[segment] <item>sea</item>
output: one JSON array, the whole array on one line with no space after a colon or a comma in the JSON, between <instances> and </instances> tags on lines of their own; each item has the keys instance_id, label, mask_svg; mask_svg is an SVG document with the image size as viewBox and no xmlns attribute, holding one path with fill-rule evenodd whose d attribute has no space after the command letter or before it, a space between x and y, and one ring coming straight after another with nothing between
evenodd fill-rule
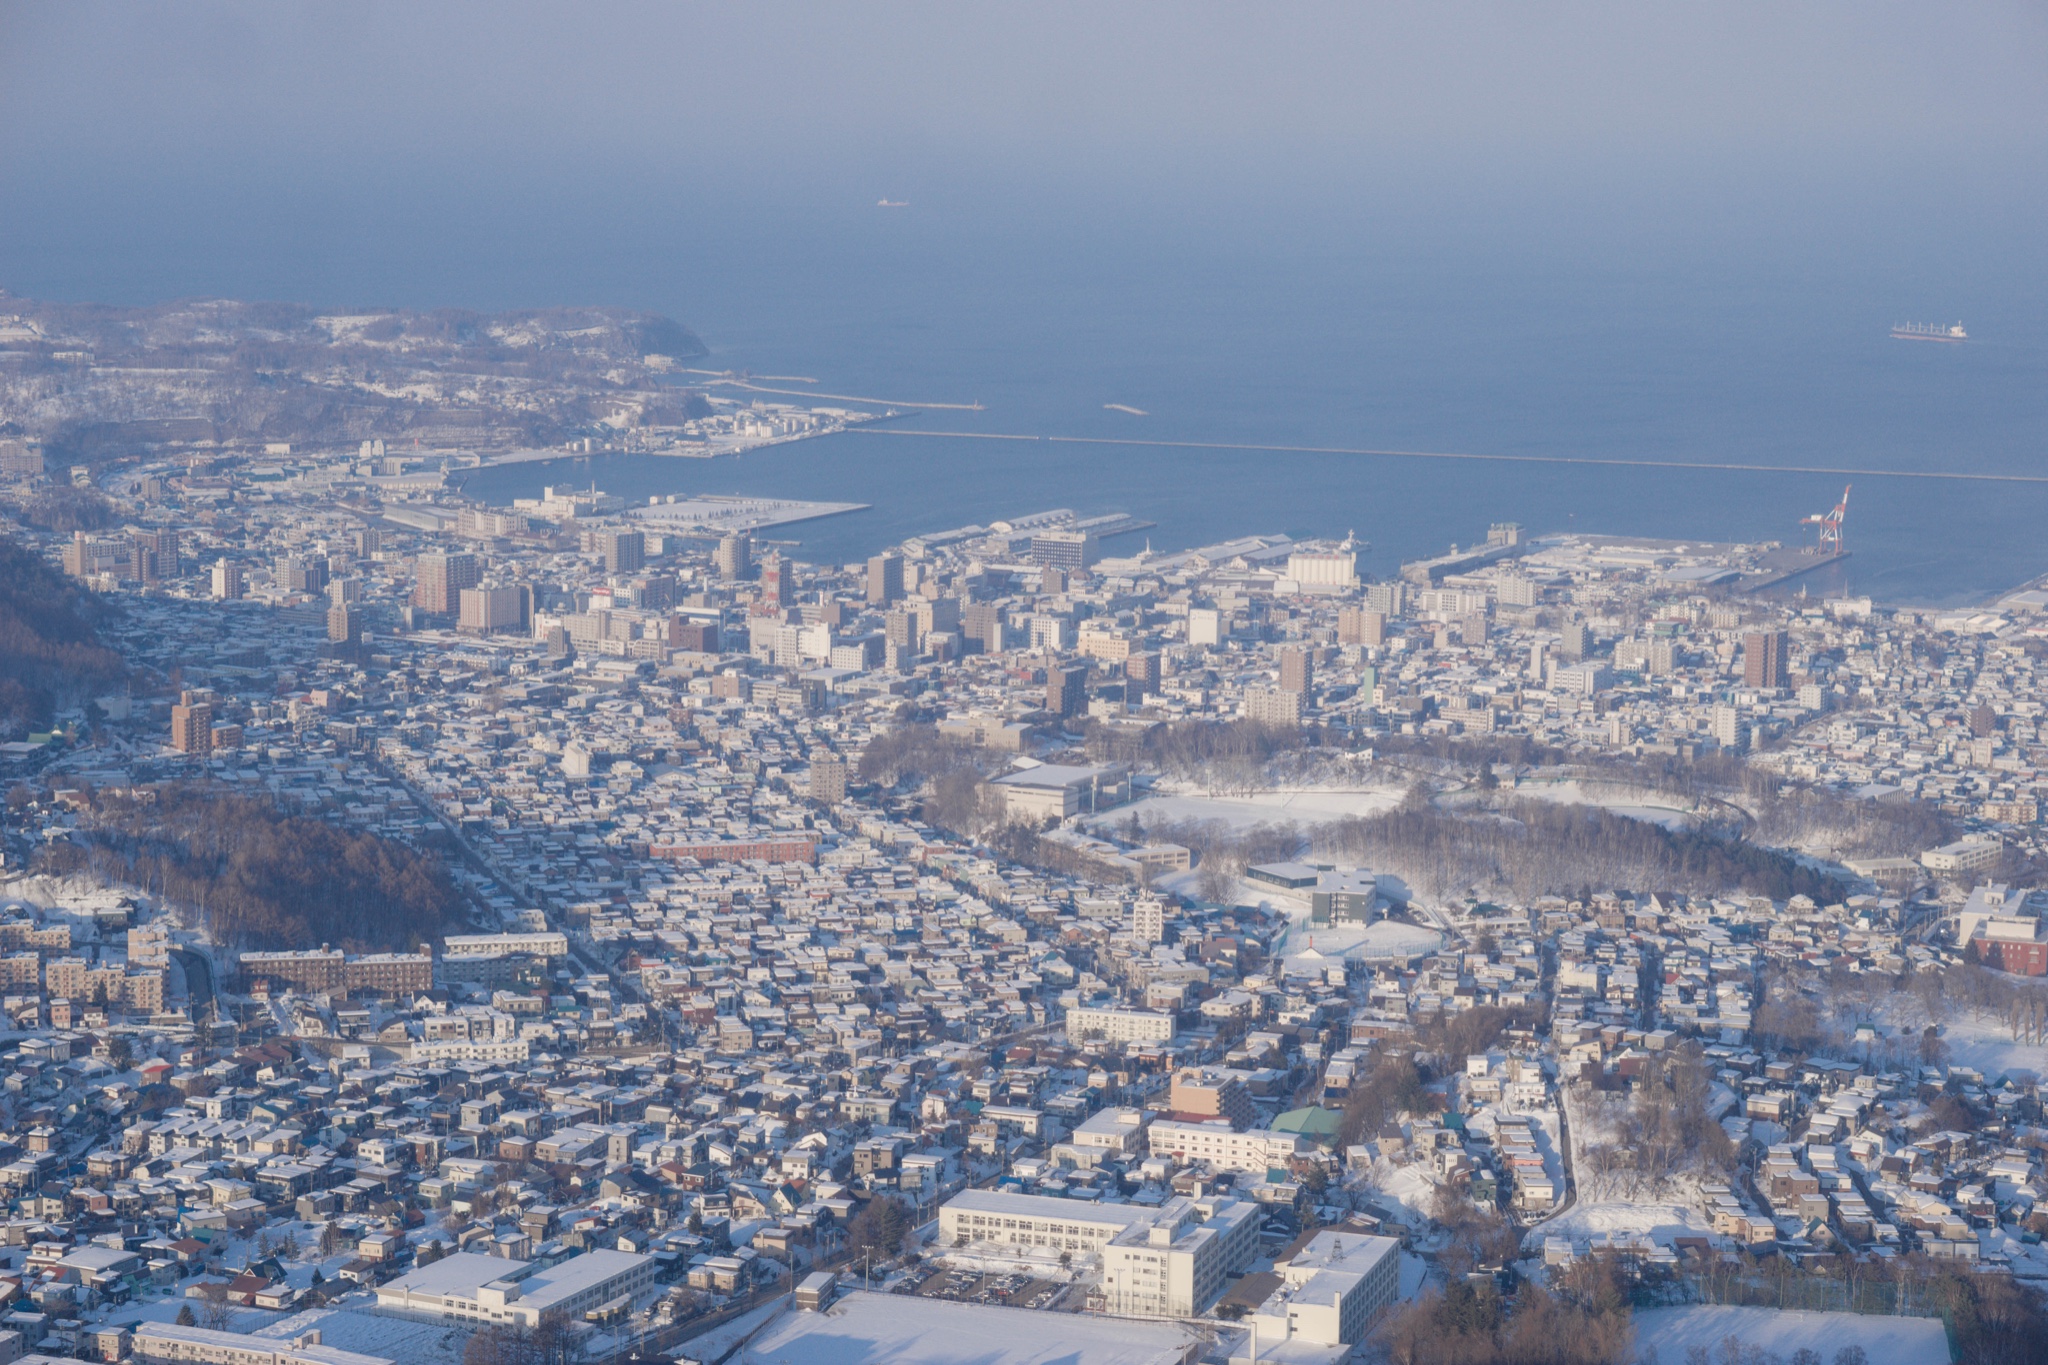
<instances>
[{"instance_id":1,"label":"sea","mask_svg":"<svg viewBox=\"0 0 2048 1365\"><path fill-rule=\"evenodd\" d=\"M1851 194L1784 207L1715 205L1680 192L1580 203L1563 194L1301 193L1205 199L1200 186L1067 195L834 183L809 193L708 195L410 214L402 206L144 243L95 224L0 250L0 281L17 292L131 302L190 293L288 298L340 305L503 307L600 303L659 310L694 328L712 351L701 367L816 379L777 385L919 403L982 404L980 411L926 409L891 425L926 430L1223 443L1258 449L1209 450L912 436L875 428L710 461L622 453L490 469L469 477L465 491L498 504L560 482L596 486L636 501L672 494L730 493L866 503L867 509L774 531L804 560L848 563L910 536L1056 508L1133 514L1153 527L1108 543L1109 553L1189 547L1254 533L1360 538L1368 573L1484 539L1490 524L1679 540L1808 542L1801 520L1850 495L1843 560L1810 588L1926 607L1984 603L2048 571L2048 285L2030 212L1899 215ZM1673 467L1493 462L1284 451L1289 446L1650 461ZM1892 340L1892 324L1962 322L1972 338L1962 346ZM1915 475L2037 476L2043 483Z\"/></svg>"}]
</instances>

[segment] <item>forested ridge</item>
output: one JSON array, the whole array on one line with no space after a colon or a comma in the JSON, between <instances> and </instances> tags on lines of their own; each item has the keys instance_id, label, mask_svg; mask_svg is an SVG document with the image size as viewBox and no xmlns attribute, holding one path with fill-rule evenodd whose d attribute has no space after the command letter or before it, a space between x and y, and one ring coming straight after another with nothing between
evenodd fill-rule
<instances>
[{"instance_id":1,"label":"forested ridge","mask_svg":"<svg viewBox=\"0 0 2048 1365\"><path fill-rule=\"evenodd\" d=\"M9 537L0 536L0 737L18 738L29 730L49 727L59 705L119 680L124 670L120 656L98 642L97 624L106 607L91 594L44 562L32 549Z\"/></svg>"},{"instance_id":2,"label":"forested ridge","mask_svg":"<svg viewBox=\"0 0 2048 1365\"><path fill-rule=\"evenodd\" d=\"M267 799L196 782L128 795L94 797L84 815L78 837L44 852L45 871L90 871L160 896L198 915L217 943L241 949L307 948L323 943L353 951L408 950L463 928L462 898L443 862L432 854L368 832L345 829L313 815L288 810Z\"/></svg>"}]
</instances>

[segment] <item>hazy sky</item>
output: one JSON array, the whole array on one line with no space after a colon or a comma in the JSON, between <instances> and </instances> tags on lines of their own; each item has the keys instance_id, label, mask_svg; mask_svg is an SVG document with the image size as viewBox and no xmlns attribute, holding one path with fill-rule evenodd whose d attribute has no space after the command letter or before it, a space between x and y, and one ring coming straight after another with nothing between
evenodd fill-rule
<instances>
[{"instance_id":1,"label":"hazy sky","mask_svg":"<svg viewBox=\"0 0 2048 1365\"><path fill-rule=\"evenodd\" d=\"M89 293L80 252L130 259L123 292L144 288L148 259L188 274L165 287L191 287L204 241L263 231L375 233L379 222L438 237L521 219L532 250L577 235L579 219L671 209L700 215L869 203L884 195L1030 217L1071 201L1161 215L1232 204L1241 223L1374 198L1388 212L1423 197L1449 218L1481 222L1546 201L1593 224L1692 203L1707 235L1740 231L1760 213L1790 223L1833 196L1981 219L2038 219L2048 130L2048 5L2019 4L983 5L374 4L108 4L0 2L0 284Z\"/></svg>"}]
</instances>

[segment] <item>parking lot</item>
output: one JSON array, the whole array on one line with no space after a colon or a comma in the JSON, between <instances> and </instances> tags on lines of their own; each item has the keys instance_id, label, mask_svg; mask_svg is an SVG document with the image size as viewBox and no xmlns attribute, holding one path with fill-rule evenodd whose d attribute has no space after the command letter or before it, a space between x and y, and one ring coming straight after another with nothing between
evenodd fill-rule
<instances>
[{"instance_id":1,"label":"parking lot","mask_svg":"<svg viewBox=\"0 0 2048 1365\"><path fill-rule=\"evenodd\" d=\"M919 1296L948 1299L953 1301L1028 1308L1045 1308L1052 1305L1066 1285L1021 1274L986 1274L972 1270L943 1269L926 1278L912 1291Z\"/></svg>"}]
</instances>

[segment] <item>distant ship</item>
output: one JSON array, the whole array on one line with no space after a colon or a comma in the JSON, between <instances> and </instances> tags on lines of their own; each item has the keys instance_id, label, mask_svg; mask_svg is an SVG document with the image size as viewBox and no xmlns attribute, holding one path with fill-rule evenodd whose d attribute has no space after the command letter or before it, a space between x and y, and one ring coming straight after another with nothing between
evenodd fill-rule
<instances>
[{"instance_id":1,"label":"distant ship","mask_svg":"<svg viewBox=\"0 0 2048 1365\"><path fill-rule=\"evenodd\" d=\"M1962 324L1959 322L1951 326L1944 327L1937 324L1923 324L1904 323L1895 325L1891 331L1891 337L1898 339L1959 343L1967 340L1968 336Z\"/></svg>"},{"instance_id":2,"label":"distant ship","mask_svg":"<svg viewBox=\"0 0 2048 1365\"><path fill-rule=\"evenodd\" d=\"M893 201L883 198L878 201L878 207L889 208L909 207L908 201Z\"/></svg>"}]
</instances>

